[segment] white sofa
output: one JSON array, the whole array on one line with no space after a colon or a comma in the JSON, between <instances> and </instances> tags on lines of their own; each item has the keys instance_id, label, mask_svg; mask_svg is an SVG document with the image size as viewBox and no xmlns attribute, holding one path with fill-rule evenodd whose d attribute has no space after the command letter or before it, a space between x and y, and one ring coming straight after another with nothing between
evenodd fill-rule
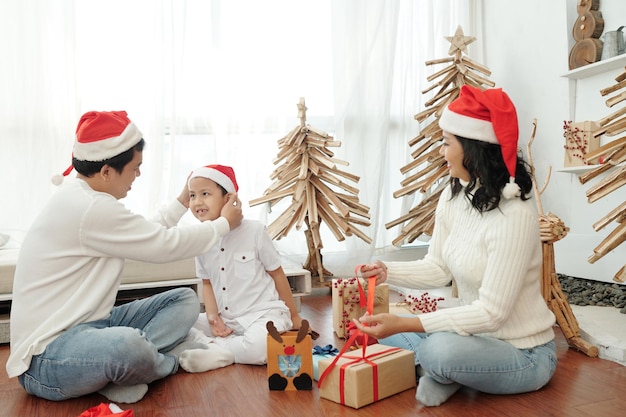
<instances>
[{"instance_id":1,"label":"white sofa","mask_svg":"<svg viewBox=\"0 0 626 417\"><path fill-rule=\"evenodd\" d=\"M156 264L127 260L124 271L120 291L147 289L157 289L161 287L189 286L197 290L200 279L196 278L195 263L193 258L162 264ZM2 308L0 316L0 343L9 343L9 314L7 313L8 305L12 298L13 279L19 248L0 248L0 304Z\"/></svg>"}]
</instances>

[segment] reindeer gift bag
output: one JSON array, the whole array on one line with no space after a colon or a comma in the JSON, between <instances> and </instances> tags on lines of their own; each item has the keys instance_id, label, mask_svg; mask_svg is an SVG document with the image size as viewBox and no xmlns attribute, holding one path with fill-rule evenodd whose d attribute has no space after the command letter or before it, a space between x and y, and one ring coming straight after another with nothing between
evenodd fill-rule
<instances>
[{"instance_id":1,"label":"reindeer gift bag","mask_svg":"<svg viewBox=\"0 0 626 417\"><path fill-rule=\"evenodd\" d=\"M309 333L309 324L307 320L303 320L300 330L279 333L272 321L267 322L266 326L268 331L267 342L267 368L269 390L291 391L300 390L312 390L313 371L312 354L312 339Z\"/></svg>"}]
</instances>

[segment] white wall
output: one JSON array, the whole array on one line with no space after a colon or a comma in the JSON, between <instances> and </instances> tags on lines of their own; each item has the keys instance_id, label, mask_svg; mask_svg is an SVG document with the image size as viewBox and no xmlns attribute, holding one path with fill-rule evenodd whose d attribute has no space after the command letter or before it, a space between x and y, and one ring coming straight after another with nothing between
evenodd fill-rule
<instances>
[{"instance_id":1,"label":"white wall","mask_svg":"<svg viewBox=\"0 0 626 417\"><path fill-rule=\"evenodd\" d=\"M491 79L508 93L516 104L520 123L520 145L525 151L531 132L533 118L537 118L537 131L532 151L538 182L542 184L551 165L552 173L548 187L542 197L543 212L555 213L571 230L565 238L555 243L556 269L559 273L606 282L613 282L613 276L626 261L626 242L593 264L587 263L587 258L593 254L593 249L615 228L615 222L599 232L593 230L592 224L612 210L626 198L626 189L622 188L595 203L589 204L584 192L597 181L581 185L575 173L554 172L562 168L564 154L563 121L598 120L616 110L617 106L611 109L604 104L605 97L601 97L599 90L615 83L614 78L623 71L623 67L577 82L563 76L569 72L568 63L569 52L574 42L571 33L577 15L576 6L577 0L527 0L523 2L510 0L483 0L483 62L492 72ZM621 25L626 25L626 0L601 0L600 7L605 23L605 32L615 30Z\"/></svg>"}]
</instances>

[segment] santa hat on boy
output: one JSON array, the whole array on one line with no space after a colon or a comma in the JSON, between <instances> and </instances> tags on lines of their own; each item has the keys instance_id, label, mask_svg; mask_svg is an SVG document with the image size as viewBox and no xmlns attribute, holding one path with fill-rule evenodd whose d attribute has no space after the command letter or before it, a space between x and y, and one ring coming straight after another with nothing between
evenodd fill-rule
<instances>
[{"instance_id":1,"label":"santa hat on boy","mask_svg":"<svg viewBox=\"0 0 626 417\"><path fill-rule=\"evenodd\" d=\"M189 179L190 180L196 177L200 177L209 179L221 186L229 193L235 193L239 190L234 171L231 167L222 165L213 164L198 168L193 171Z\"/></svg>"},{"instance_id":2,"label":"santa hat on boy","mask_svg":"<svg viewBox=\"0 0 626 417\"><path fill-rule=\"evenodd\" d=\"M444 110L439 120L439 125L441 129L461 137L500 145L502 156L510 177L508 182L502 190L503 195L507 200L520 195L519 185L515 183L515 179L517 160L517 150L519 131L516 110L508 95L499 88L483 90L463 84L458 98L451 102Z\"/></svg>"},{"instance_id":3,"label":"santa hat on boy","mask_svg":"<svg viewBox=\"0 0 626 417\"><path fill-rule=\"evenodd\" d=\"M82 161L104 161L130 149L142 139L142 134L135 125L127 116L126 111L91 111L84 114L80 119L77 125L73 150L73 157ZM73 168L72 164L62 174L53 177L52 181L56 186L63 181L63 177L69 175Z\"/></svg>"}]
</instances>

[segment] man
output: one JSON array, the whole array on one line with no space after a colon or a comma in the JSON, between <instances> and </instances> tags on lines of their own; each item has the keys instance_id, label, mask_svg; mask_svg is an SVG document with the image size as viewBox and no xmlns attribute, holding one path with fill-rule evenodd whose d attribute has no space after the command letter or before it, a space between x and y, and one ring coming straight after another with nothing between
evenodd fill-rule
<instances>
[{"instance_id":1,"label":"man","mask_svg":"<svg viewBox=\"0 0 626 417\"><path fill-rule=\"evenodd\" d=\"M115 402L131 403L140 400L146 393L148 383L178 371L180 355L184 350L200 346L182 343L199 314L199 303L195 292L188 288L176 289L119 306L114 305L126 258L147 262L168 262L188 258L207 251L224 235L240 224L242 219L241 203L233 193L216 221L181 227L174 227L188 208L189 198L187 187L153 222L131 212L118 200L126 196L140 171L144 141L140 132L124 111L100 112L91 111L83 115L77 126L71 166L62 175L67 176L74 167L78 176L65 182L45 206L24 239L16 265L11 316L11 353L6 366L9 377L16 377L28 393L51 400L61 400L98 392Z\"/></svg>"}]
</instances>

